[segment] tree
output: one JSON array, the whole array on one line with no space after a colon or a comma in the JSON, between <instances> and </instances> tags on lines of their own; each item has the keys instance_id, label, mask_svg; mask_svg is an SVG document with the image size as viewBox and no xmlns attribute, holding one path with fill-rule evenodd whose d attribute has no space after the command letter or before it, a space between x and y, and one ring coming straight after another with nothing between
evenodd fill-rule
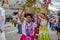
<instances>
[{"instance_id":1,"label":"tree","mask_svg":"<svg viewBox=\"0 0 60 40\"><path fill-rule=\"evenodd\" d=\"M58 13L58 16L60 16L60 10Z\"/></svg>"}]
</instances>

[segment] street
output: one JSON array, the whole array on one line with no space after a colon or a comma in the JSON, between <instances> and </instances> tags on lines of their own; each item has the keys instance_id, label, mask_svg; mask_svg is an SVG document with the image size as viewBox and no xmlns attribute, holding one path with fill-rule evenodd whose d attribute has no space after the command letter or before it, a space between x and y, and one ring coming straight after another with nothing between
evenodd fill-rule
<instances>
[{"instance_id":1,"label":"street","mask_svg":"<svg viewBox=\"0 0 60 40\"><path fill-rule=\"evenodd\" d=\"M21 36L22 35L17 33L18 31L17 32L17 27L8 27L10 28L6 28L5 32L6 36L6 39L9 40L19 40ZM49 27L48 28L51 40L57 40L57 36L56 31L51 31Z\"/></svg>"},{"instance_id":2,"label":"street","mask_svg":"<svg viewBox=\"0 0 60 40\"><path fill-rule=\"evenodd\" d=\"M19 40L21 34L19 34L17 33L17 27L13 27L13 26L12 27L8 27L5 29L6 38L7 40ZM11 23L7 24L7 25L5 24L7 26L9 25L9 26L12 25ZM10 25L9 25L10 24Z\"/></svg>"},{"instance_id":3,"label":"street","mask_svg":"<svg viewBox=\"0 0 60 40\"><path fill-rule=\"evenodd\" d=\"M22 34L17 33L18 31L17 27L14 27L13 22L19 23L19 20L21 24L21 18L23 18L24 16L23 14L33 14L33 17L31 19L27 17L28 20L27 20L29 22L29 19L30 19L30 23L32 20L36 21L34 20L35 19L34 15L36 15L37 20L41 18L41 19L43 19L43 20L40 20L40 23L42 21L43 26L45 26L48 23L46 22L46 24L45 24L45 21L49 20L49 22L52 22L53 24L56 24L57 19L60 17L60 0L0 0L0 9L1 9L1 7L4 8L4 10L0 10L1 13L0 13L1 15L0 16L3 16L4 14L5 22L6 24L4 25L4 28L5 28L5 37L6 37L6 40L20 40ZM48 32L49 32L50 38L51 40L58 40L57 33L56 31L53 31L50 28L48 24ZM60 20L58 20L58 23L60 24ZM20 17L21 15L20 14L22 14L23 17ZM39 23L39 21L37 21L37 25ZM24 9L22 13L21 10ZM30 26L30 24L29 25L27 25L27 27ZM3 17L0 18L0 19L3 19ZM51 18L53 19L50 21ZM5 10L5 13L4 13L4 10ZM25 20L25 19L22 19L22 20ZM39 28L41 25L39 25ZM31 28L28 29L30 30ZM41 13L42 15L40 15ZM34 17L34 19L32 19ZM18 22L16 22L17 20ZM19 16L16 16L19 15ZM52 14L50 15L50 14ZM14 20L16 20L14 21ZM34 25L34 26L36 26ZM27 16L27 15L26 16ZM49 18L49 19L48 19ZM2 20L1 21L2 21ZM1 22L2 23L2 22ZM26 22L27 23L27 22ZM0 25L1 25L1 24ZM32 26L32 25L31 25ZM60 26L59 27L60 27ZM1 28L2 29L2 28ZM1 31L1 30L0 30ZM43 40L43 39L42 40Z\"/></svg>"},{"instance_id":4,"label":"street","mask_svg":"<svg viewBox=\"0 0 60 40\"><path fill-rule=\"evenodd\" d=\"M19 40L20 36L21 35L17 33L17 29L15 28L9 28L11 29L6 29L6 33L5 31L6 35L6 39L9 40Z\"/></svg>"}]
</instances>

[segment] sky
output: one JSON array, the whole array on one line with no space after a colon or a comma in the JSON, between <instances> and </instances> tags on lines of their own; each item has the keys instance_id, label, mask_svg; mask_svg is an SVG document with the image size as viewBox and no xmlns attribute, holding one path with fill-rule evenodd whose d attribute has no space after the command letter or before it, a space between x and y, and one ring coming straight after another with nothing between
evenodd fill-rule
<instances>
[{"instance_id":1,"label":"sky","mask_svg":"<svg viewBox=\"0 0 60 40\"><path fill-rule=\"evenodd\" d=\"M60 9L60 0L52 0L52 4L54 5L49 5L49 9L53 11L59 11Z\"/></svg>"}]
</instances>

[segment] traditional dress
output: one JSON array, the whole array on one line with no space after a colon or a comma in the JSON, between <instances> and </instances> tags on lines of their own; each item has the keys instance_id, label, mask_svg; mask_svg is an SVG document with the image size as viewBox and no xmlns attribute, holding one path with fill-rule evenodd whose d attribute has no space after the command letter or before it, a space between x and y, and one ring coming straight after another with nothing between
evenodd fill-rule
<instances>
[{"instance_id":1,"label":"traditional dress","mask_svg":"<svg viewBox=\"0 0 60 40\"><path fill-rule=\"evenodd\" d=\"M32 22L31 23L23 22L22 27L22 35L20 39L21 40L34 40L34 29L36 26L36 24ZM28 27L29 26L31 27Z\"/></svg>"},{"instance_id":2,"label":"traditional dress","mask_svg":"<svg viewBox=\"0 0 60 40\"><path fill-rule=\"evenodd\" d=\"M47 27L47 21L44 19L42 19L41 22L41 27L39 33L38 40L50 40L50 39Z\"/></svg>"}]
</instances>

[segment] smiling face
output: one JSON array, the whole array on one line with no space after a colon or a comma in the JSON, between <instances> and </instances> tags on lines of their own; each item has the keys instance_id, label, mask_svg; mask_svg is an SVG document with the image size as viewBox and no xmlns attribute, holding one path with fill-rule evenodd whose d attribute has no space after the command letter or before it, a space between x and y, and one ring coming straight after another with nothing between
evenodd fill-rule
<instances>
[{"instance_id":1,"label":"smiling face","mask_svg":"<svg viewBox=\"0 0 60 40\"><path fill-rule=\"evenodd\" d=\"M42 14L42 18L45 19L45 15Z\"/></svg>"},{"instance_id":2,"label":"smiling face","mask_svg":"<svg viewBox=\"0 0 60 40\"><path fill-rule=\"evenodd\" d=\"M32 20L33 19L29 16L28 17L27 15L26 20L29 24Z\"/></svg>"}]
</instances>

